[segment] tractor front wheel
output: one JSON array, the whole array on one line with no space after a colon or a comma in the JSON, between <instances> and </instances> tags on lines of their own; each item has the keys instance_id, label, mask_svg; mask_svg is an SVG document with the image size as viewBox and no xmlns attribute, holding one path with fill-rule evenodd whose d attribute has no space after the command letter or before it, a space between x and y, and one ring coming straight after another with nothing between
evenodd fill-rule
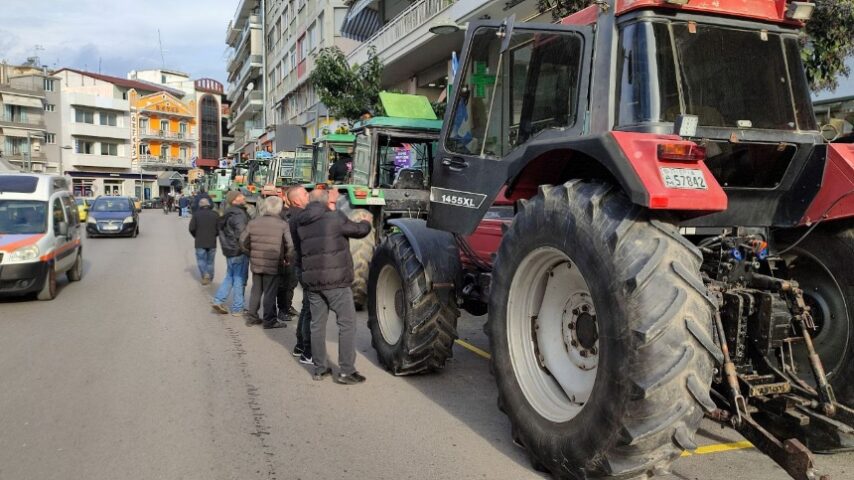
<instances>
[{"instance_id":1,"label":"tractor front wheel","mask_svg":"<svg viewBox=\"0 0 854 480\"><path fill-rule=\"evenodd\" d=\"M646 211L630 203L623 193L610 185L573 181L561 186L542 186L538 195L524 203L501 243L493 273L488 324L500 407L511 420L514 440L526 448L535 468L549 471L554 477L582 479L604 476L634 478L666 470L683 450L695 448L694 435L705 412L716 408L709 395L713 371L712 303L700 278L701 252L679 235L674 225L651 219Z\"/></svg>"}]
</instances>

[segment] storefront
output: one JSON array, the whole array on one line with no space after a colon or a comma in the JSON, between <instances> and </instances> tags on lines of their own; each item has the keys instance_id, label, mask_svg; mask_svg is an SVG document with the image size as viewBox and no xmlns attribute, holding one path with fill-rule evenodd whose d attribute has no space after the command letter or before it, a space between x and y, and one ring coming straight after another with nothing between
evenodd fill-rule
<instances>
[{"instance_id":1,"label":"storefront","mask_svg":"<svg viewBox=\"0 0 854 480\"><path fill-rule=\"evenodd\" d=\"M66 174L72 178L72 192L74 196L91 198L103 195L112 196L119 196L126 195L144 199L152 198L156 192L157 176L149 173L138 174L130 173L111 173L76 171L70 171Z\"/></svg>"}]
</instances>

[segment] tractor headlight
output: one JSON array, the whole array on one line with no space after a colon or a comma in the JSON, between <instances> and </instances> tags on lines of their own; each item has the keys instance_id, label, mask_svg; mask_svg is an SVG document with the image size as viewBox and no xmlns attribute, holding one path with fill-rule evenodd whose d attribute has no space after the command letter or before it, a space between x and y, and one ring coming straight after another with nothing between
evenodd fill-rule
<instances>
[{"instance_id":1,"label":"tractor headlight","mask_svg":"<svg viewBox=\"0 0 854 480\"><path fill-rule=\"evenodd\" d=\"M39 248L34 245L19 248L12 253L10 257L10 261L15 262L23 262L32 261L38 259L39 255Z\"/></svg>"}]
</instances>

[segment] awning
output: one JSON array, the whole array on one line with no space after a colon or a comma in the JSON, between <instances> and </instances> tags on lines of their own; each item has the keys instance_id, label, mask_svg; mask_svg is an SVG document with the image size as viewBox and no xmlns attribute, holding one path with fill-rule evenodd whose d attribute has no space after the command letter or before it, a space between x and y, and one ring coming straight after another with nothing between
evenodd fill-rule
<instances>
[{"instance_id":1,"label":"awning","mask_svg":"<svg viewBox=\"0 0 854 480\"><path fill-rule=\"evenodd\" d=\"M172 172L162 172L158 177L158 186L163 187L175 187L179 188L184 186L183 179L180 173Z\"/></svg>"},{"instance_id":2,"label":"awning","mask_svg":"<svg viewBox=\"0 0 854 480\"><path fill-rule=\"evenodd\" d=\"M6 127L2 127L2 132L4 136L18 137L25 138L27 137L29 132L32 138L35 139L41 138L41 134L34 134L28 130Z\"/></svg>"},{"instance_id":3,"label":"awning","mask_svg":"<svg viewBox=\"0 0 854 480\"><path fill-rule=\"evenodd\" d=\"M377 0L358 0L349 9L341 28L341 32L344 37L359 41L365 41L382 27L382 23L379 12L369 7Z\"/></svg>"},{"instance_id":4,"label":"awning","mask_svg":"<svg viewBox=\"0 0 854 480\"><path fill-rule=\"evenodd\" d=\"M4 104L8 104L26 107L44 109L44 106L42 100L38 98L17 95L6 93L2 93L0 96L2 96L2 101Z\"/></svg>"}]
</instances>

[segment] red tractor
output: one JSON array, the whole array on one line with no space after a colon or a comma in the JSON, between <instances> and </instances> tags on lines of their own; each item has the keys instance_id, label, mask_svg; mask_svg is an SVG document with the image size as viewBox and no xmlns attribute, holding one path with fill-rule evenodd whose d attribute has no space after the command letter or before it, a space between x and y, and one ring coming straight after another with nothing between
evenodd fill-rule
<instances>
[{"instance_id":1,"label":"red tractor","mask_svg":"<svg viewBox=\"0 0 854 480\"><path fill-rule=\"evenodd\" d=\"M797 479L817 478L810 450L827 451L854 447L854 266L854 145L825 143L814 117L800 55L801 30L815 5L781 0L603 0L557 24L516 23L512 20L470 24L433 166L428 220L393 219L398 232L387 237L374 253L369 284L369 322L379 359L395 375L440 370L451 355L460 307L487 318L499 407L511 420L513 438L528 451L534 466L560 478L639 477L665 470L685 450L695 449L695 432L704 414L734 427Z\"/></svg>"}]
</instances>

